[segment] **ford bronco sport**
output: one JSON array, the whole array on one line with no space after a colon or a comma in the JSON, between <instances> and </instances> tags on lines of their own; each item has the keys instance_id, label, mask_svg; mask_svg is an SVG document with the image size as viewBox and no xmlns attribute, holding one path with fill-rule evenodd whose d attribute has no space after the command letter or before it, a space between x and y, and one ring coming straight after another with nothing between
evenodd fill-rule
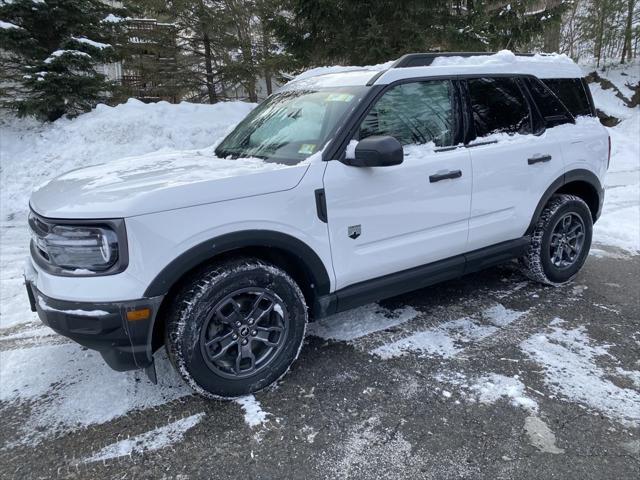
<instances>
[{"instance_id":1,"label":"ford bronco sport","mask_svg":"<svg viewBox=\"0 0 640 480\"><path fill-rule=\"evenodd\" d=\"M519 56L502 52L491 56L479 54L407 54L385 69L333 73L294 80L259 105L214 149L171 154L157 153L68 172L35 191L30 199L31 256L24 273L32 308L50 328L99 353L116 370L145 368L154 380L153 352L165 345L176 369L190 386L207 397L230 398L260 390L283 377L299 353L308 321L518 258L526 275L545 284L560 285L572 279L584 264L591 244L592 226L600 214L610 146L606 130L598 123L591 95L579 68L565 57L537 55Z\"/></svg>"}]
</instances>

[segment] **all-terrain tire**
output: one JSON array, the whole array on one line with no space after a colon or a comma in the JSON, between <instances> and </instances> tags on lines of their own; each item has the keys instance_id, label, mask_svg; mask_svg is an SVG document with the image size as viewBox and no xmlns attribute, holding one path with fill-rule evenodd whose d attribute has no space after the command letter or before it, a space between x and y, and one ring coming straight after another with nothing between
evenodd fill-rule
<instances>
[{"instance_id":1,"label":"all-terrain tire","mask_svg":"<svg viewBox=\"0 0 640 480\"><path fill-rule=\"evenodd\" d=\"M166 317L165 343L172 363L187 384L200 394L208 398L229 399L256 392L276 382L285 375L299 354L304 338L308 317L304 296L295 281L283 269L254 258L237 258L206 268L195 274L176 295ZM267 354L260 366L256 350ZM244 357L236 364L238 356ZM252 364L257 370L251 370Z\"/></svg>"},{"instance_id":2,"label":"all-terrain tire","mask_svg":"<svg viewBox=\"0 0 640 480\"><path fill-rule=\"evenodd\" d=\"M582 267L588 255L592 238L593 223L590 209L582 199L574 195L566 194L557 194L551 198L541 213L531 237L531 242L524 256L520 259L523 273L531 279L545 284L557 286L567 283L577 274ZM551 251L552 236L560 221L566 218L568 214L574 215L577 222L582 222L584 236L582 237L580 251L575 255L575 259L567 265L561 268L554 263Z\"/></svg>"}]
</instances>

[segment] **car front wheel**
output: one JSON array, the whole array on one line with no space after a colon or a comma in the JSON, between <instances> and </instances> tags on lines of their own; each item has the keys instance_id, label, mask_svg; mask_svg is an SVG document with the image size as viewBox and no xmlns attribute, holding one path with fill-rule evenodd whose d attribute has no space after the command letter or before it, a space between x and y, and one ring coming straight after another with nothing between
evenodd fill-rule
<instances>
[{"instance_id":1,"label":"car front wheel","mask_svg":"<svg viewBox=\"0 0 640 480\"><path fill-rule=\"evenodd\" d=\"M303 342L307 319L307 310L303 294L297 284L287 273L275 266L257 259L246 258L227 261L199 272L176 296L167 320L166 345L172 362L182 377L197 392L210 398L232 398L258 391L274 383L286 373L298 355Z\"/></svg>"}]
</instances>

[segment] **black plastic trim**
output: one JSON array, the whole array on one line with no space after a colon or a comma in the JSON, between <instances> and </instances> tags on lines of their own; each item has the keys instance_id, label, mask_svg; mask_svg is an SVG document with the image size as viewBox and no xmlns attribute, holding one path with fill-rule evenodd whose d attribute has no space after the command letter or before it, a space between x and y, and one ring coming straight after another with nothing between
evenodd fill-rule
<instances>
[{"instance_id":1,"label":"black plastic trim","mask_svg":"<svg viewBox=\"0 0 640 480\"><path fill-rule=\"evenodd\" d=\"M462 177L462 171L460 170L456 170L454 171L450 171L445 173L430 175L429 178L430 183L435 183L444 180L452 179L456 179Z\"/></svg>"},{"instance_id":2,"label":"black plastic trim","mask_svg":"<svg viewBox=\"0 0 640 480\"><path fill-rule=\"evenodd\" d=\"M77 274L70 270L59 267L49 262L36 251L33 240L30 243L30 249L31 257L38 266L48 273L54 275L59 276L79 278L84 277L92 277L114 275L123 272L128 266L129 260L127 236L125 220L120 218L116 219L56 219L41 216L31 209L31 213L36 220L48 226L59 225L94 227L105 227L109 228L115 232L118 240L118 259L116 263L106 271L98 271L88 274Z\"/></svg>"},{"instance_id":3,"label":"black plastic trim","mask_svg":"<svg viewBox=\"0 0 640 480\"><path fill-rule=\"evenodd\" d=\"M543 163L548 162L552 160L552 156L547 154L548 155L544 155L537 157L532 157L527 159L528 166L529 165L533 165L539 163Z\"/></svg>"},{"instance_id":4,"label":"black plastic trim","mask_svg":"<svg viewBox=\"0 0 640 480\"><path fill-rule=\"evenodd\" d=\"M90 349L98 351L109 366L114 370L123 371L144 368L154 363L151 340L153 324L163 298L162 296L119 302L79 302L54 299L42 294L32 282L26 281L26 287L30 297L34 297L34 306L42 322L58 333ZM152 312L148 319L133 321L126 321L126 311L148 307ZM96 311L102 311L102 315L96 315Z\"/></svg>"},{"instance_id":5,"label":"black plastic trim","mask_svg":"<svg viewBox=\"0 0 640 480\"><path fill-rule=\"evenodd\" d=\"M153 280L147 288L144 294L145 297L153 297L166 294L171 287L185 274L202 263L212 259L221 254L242 248L251 247L262 247L279 248L296 256L302 264L306 266L312 278L314 292L317 296L328 294L330 287L330 279L324 264L315 252L303 242L289 235L274 231L266 230L246 230L223 235L198 244L177 257L165 267Z\"/></svg>"},{"instance_id":6,"label":"black plastic trim","mask_svg":"<svg viewBox=\"0 0 640 480\"><path fill-rule=\"evenodd\" d=\"M535 228L538 219L544 208L554 193L566 184L576 181L583 181L593 186L598 194L599 200L599 205L598 210L593 219L594 223L599 218L604 198L604 190L597 176L591 171L583 169L576 169L567 172L556 179L547 189L542 196L536 207L529 226L526 231L526 235L530 235Z\"/></svg>"},{"instance_id":7,"label":"black plastic trim","mask_svg":"<svg viewBox=\"0 0 640 480\"><path fill-rule=\"evenodd\" d=\"M589 104L591 113L591 116L596 117L597 117L597 113L594 100L586 79L586 78L582 77L580 80Z\"/></svg>"},{"instance_id":8,"label":"black plastic trim","mask_svg":"<svg viewBox=\"0 0 640 480\"><path fill-rule=\"evenodd\" d=\"M363 305L372 301L377 301L426 287L440 282L457 278L463 275L505 262L522 255L530 241L529 235L517 239L508 241L449 258L351 285L318 299L315 305L315 318L319 318Z\"/></svg>"},{"instance_id":9,"label":"black plastic trim","mask_svg":"<svg viewBox=\"0 0 640 480\"><path fill-rule=\"evenodd\" d=\"M326 195L324 189L316 189L314 193L315 193L315 197L317 214L318 218L324 223L328 223L327 207L326 202Z\"/></svg>"}]
</instances>

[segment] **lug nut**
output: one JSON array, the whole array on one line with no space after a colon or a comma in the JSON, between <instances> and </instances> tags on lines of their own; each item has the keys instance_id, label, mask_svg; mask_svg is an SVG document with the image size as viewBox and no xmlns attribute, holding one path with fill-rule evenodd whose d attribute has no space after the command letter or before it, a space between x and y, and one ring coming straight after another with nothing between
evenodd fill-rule
<instances>
[{"instance_id":1,"label":"lug nut","mask_svg":"<svg viewBox=\"0 0 640 480\"><path fill-rule=\"evenodd\" d=\"M249 341L245 338L246 339L243 339L241 343L243 344L241 345L246 345L248 342Z\"/></svg>"},{"instance_id":2,"label":"lug nut","mask_svg":"<svg viewBox=\"0 0 640 480\"><path fill-rule=\"evenodd\" d=\"M240 327L242 325L240 321L236 321L235 324L236 327Z\"/></svg>"},{"instance_id":3,"label":"lug nut","mask_svg":"<svg viewBox=\"0 0 640 480\"><path fill-rule=\"evenodd\" d=\"M249 325L253 325L254 323L254 319L249 319L248 322Z\"/></svg>"},{"instance_id":4,"label":"lug nut","mask_svg":"<svg viewBox=\"0 0 640 480\"><path fill-rule=\"evenodd\" d=\"M252 330L251 333L252 336L256 336L257 334L257 330Z\"/></svg>"},{"instance_id":5,"label":"lug nut","mask_svg":"<svg viewBox=\"0 0 640 480\"><path fill-rule=\"evenodd\" d=\"M238 336L238 335L234 333L232 336L233 341L234 340L237 340Z\"/></svg>"}]
</instances>

